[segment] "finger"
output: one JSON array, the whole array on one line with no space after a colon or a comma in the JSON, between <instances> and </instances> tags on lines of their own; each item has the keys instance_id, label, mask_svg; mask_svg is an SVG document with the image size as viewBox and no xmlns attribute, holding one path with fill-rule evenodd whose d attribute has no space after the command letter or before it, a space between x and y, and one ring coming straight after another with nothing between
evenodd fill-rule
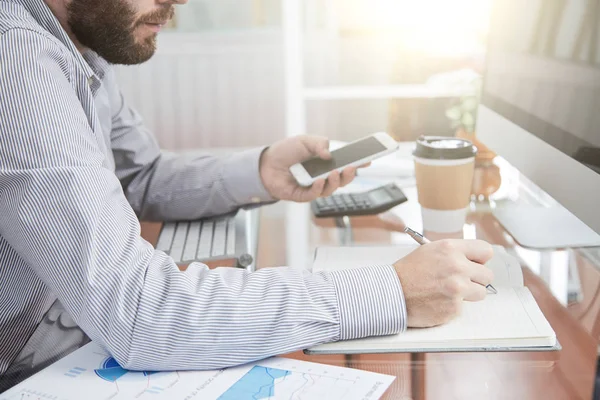
<instances>
[{"instance_id":1,"label":"finger","mask_svg":"<svg viewBox=\"0 0 600 400\"><path fill-rule=\"evenodd\" d=\"M487 290L485 286L475 283L469 283L464 296L464 300L473 302L480 301L485 299L487 294Z\"/></svg>"},{"instance_id":2,"label":"finger","mask_svg":"<svg viewBox=\"0 0 600 400\"><path fill-rule=\"evenodd\" d=\"M341 179L340 174L337 170L329 174L327 178L327 182L323 191L322 195L323 197L330 196L335 190L339 188Z\"/></svg>"},{"instance_id":3,"label":"finger","mask_svg":"<svg viewBox=\"0 0 600 400\"><path fill-rule=\"evenodd\" d=\"M492 270L484 265L470 261L468 269L468 273L471 281L480 285L486 286L492 283L494 276Z\"/></svg>"},{"instance_id":4,"label":"finger","mask_svg":"<svg viewBox=\"0 0 600 400\"><path fill-rule=\"evenodd\" d=\"M359 168L365 168L371 166L371 162L369 162L364 164L363 164L358 167Z\"/></svg>"},{"instance_id":5,"label":"finger","mask_svg":"<svg viewBox=\"0 0 600 400\"><path fill-rule=\"evenodd\" d=\"M456 248L461 251L462 251L466 258L472 261L476 262L480 264L484 264L492 258L493 254L493 250L492 246L488 243L482 240L456 240Z\"/></svg>"},{"instance_id":6,"label":"finger","mask_svg":"<svg viewBox=\"0 0 600 400\"><path fill-rule=\"evenodd\" d=\"M302 136L300 139L308 151L313 155L323 159L327 160L331 158L331 154L329 150L329 139L325 137L315 136Z\"/></svg>"},{"instance_id":7,"label":"finger","mask_svg":"<svg viewBox=\"0 0 600 400\"><path fill-rule=\"evenodd\" d=\"M311 201L321 196L323 192L326 183L325 179L318 179L308 188L298 187L298 194L294 197L297 201L302 202L306 202Z\"/></svg>"},{"instance_id":8,"label":"finger","mask_svg":"<svg viewBox=\"0 0 600 400\"><path fill-rule=\"evenodd\" d=\"M340 187L346 186L348 184L355 178L356 174L356 168L354 167L347 167L342 171L340 183Z\"/></svg>"}]
</instances>

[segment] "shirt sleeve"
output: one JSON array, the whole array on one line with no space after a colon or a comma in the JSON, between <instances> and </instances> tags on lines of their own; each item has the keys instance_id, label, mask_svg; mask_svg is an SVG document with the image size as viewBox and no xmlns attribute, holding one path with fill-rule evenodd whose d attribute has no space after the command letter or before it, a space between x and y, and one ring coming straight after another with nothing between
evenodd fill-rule
<instances>
[{"instance_id":1,"label":"shirt sleeve","mask_svg":"<svg viewBox=\"0 0 600 400\"><path fill-rule=\"evenodd\" d=\"M256 204L274 201L263 185L259 172L259 162L263 147L222 157L197 152L184 154L177 154L161 151L154 136L144 127L142 118L136 111L128 106L116 83L113 70L109 70L103 80L103 84L108 93L112 111L111 145L116 167L116 173L124 188L125 194L137 215L146 220L168 220L191 219L226 213L245 205Z\"/></svg>"},{"instance_id":2,"label":"shirt sleeve","mask_svg":"<svg viewBox=\"0 0 600 400\"><path fill-rule=\"evenodd\" d=\"M0 216L0 234L6 241L56 295L76 322L91 338L109 351L124 368L158 370L214 369L239 364L336 340L397 333L405 328L406 312L399 279L392 266L373 266L355 270L315 274L292 268L270 268L251 273L233 267L210 270L202 264L192 264L186 272L180 272L170 257L154 248L140 237L140 224L114 172L106 167L105 158L99 148L102 139L93 132L79 100L85 93L76 93L69 79L71 67L59 47L29 31L11 31L0 36L0 113ZM7 52L8 41L24 44L22 52Z\"/></svg>"}]
</instances>

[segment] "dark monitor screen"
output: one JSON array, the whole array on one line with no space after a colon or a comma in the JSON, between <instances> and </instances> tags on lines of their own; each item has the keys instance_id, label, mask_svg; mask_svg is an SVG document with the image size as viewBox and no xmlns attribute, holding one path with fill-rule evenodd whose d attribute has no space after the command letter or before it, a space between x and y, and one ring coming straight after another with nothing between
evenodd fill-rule
<instances>
[{"instance_id":1,"label":"dark monitor screen","mask_svg":"<svg viewBox=\"0 0 600 400\"><path fill-rule=\"evenodd\" d=\"M547 1L497 0L493 8L482 98L482 104L600 174L600 0L565 0Z\"/></svg>"}]
</instances>

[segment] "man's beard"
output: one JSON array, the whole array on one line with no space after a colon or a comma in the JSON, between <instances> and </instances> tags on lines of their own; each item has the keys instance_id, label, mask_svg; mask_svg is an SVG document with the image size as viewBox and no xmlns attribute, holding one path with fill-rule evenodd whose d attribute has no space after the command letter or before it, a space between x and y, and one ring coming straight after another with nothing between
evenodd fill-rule
<instances>
[{"instance_id":1,"label":"man's beard","mask_svg":"<svg viewBox=\"0 0 600 400\"><path fill-rule=\"evenodd\" d=\"M136 11L124 0L72 0L68 5L68 24L76 39L84 46L94 51L111 64L124 64L129 65L143 63L152 57L156 49L156 33L145 38L140 42L136 41L134 33L137 28L147 22L156 22L165 21L173 17L174 10L172 5L150 13L136 19Z\"/></svg>"}]
</instances>

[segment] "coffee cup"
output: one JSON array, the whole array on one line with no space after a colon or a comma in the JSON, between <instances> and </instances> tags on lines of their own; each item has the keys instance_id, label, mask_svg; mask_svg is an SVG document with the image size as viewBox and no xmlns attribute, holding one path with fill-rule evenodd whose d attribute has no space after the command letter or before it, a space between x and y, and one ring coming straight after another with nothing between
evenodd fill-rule
<instances>
[{"instance_id":1,"label":"coffee cup","mask_svg":"<svg viewBox=\"0 0 600 400\"><path fill-rule=\"evenodd\" d=\"M450 233L462 231L469 207L474 170L474 164L477 148L468 140L451 137L427 136L421 136L417 140L415 149L413 153L414 158L416 182L423 223L423 231Z\"/></svg>"}]
</instances>

